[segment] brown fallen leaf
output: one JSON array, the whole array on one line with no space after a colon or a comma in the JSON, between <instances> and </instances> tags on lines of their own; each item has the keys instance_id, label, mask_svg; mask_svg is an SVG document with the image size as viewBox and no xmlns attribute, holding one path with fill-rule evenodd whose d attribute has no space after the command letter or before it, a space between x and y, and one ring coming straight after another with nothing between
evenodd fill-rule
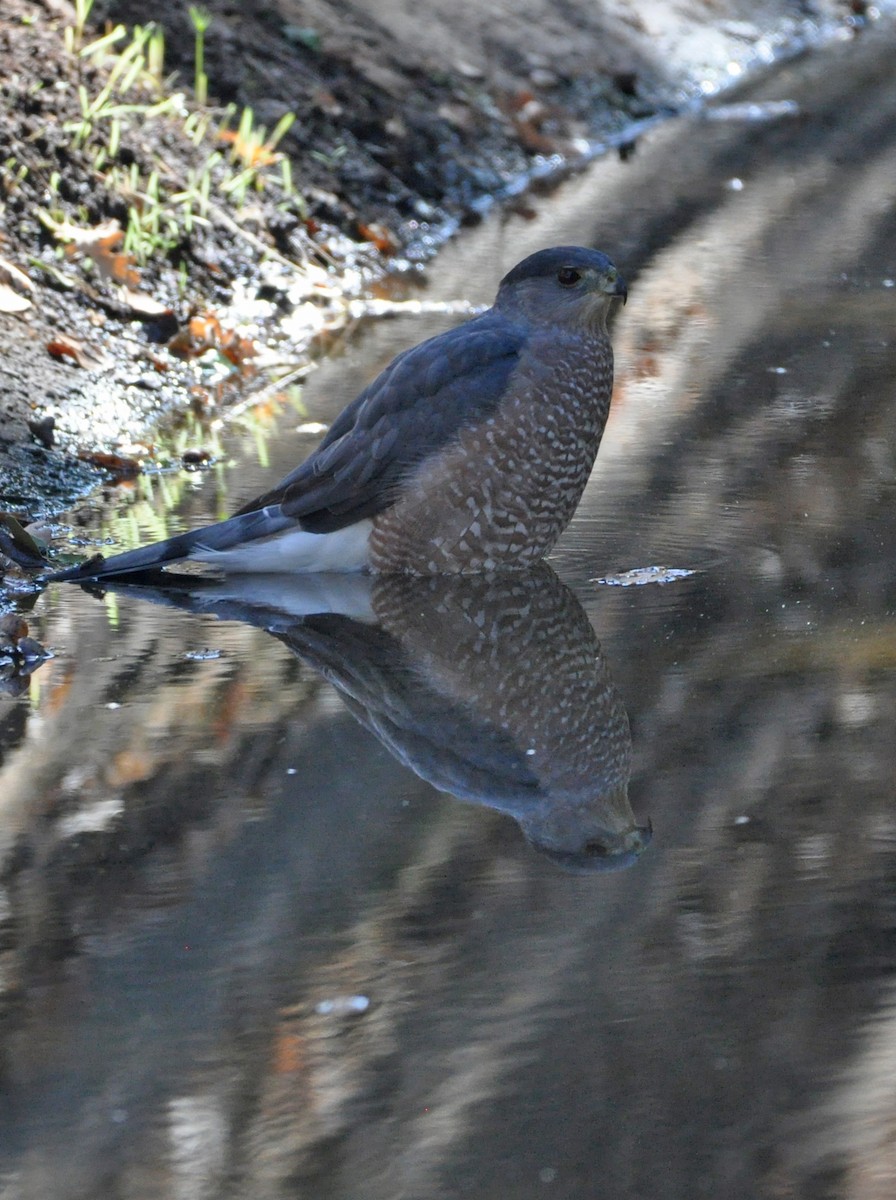
<instances>
[{"instance_id":1,"label":"brown fallen leaf","mask_svg":"<svg viewBox=\"0 0 896 1200\"><path fill-rule=\"evenodd\" d=\"M91 228L82 228L67 221L55 223L52 227L54 235L66 244L66 253L72 256L79 252L86 254L93 260L102 276L129 289L136 289L140 281L140 274L134 265L134 257L117 249L123 239L124 234L117 220L111 219Z\"/></svg>"},{"instance_id":2,"label":"brown fallen leaf","mask_svg":"<svg viewBox=\"0 0 896 1200\"><path fill-rule=\"evenodd\" d=\"M223 330L216 316L209 313L192 316L186 327L180 330L167 343L168 349L177 356L183 358L197 357L211 349L217 349Z\"/></svg>"},{"instance_id":3,"label":"brown fallen leaf","mask_svg":"<svg viewBox=\"0 0 896 1200\"><path fill-rule=\"evenodd\" d=\"M61 335L46 344L47 351L56 358L71 358L80 366L85 369L94 370L104 369L111 365L112 359L101 350L87 345L79 340L66 335Z\"/></svg>"},{"instance_id":4,"label":"brown fallen leaf","mask_svg":"<svg viewBox=\"0 0 896 1200\"><path fill-rule=\"evenodd\" d=\"M258 348L252 339L240 335L232 330L225 329L215 315L207 312L193 316L186 326L167 342L169 351L179 357L186 359L198 357L210 350L214 350L225 356L237 367L243 367L247 360L258 354Z\"/></svg>"},{"instance_id":5,"label":"brown fallen leaf","mask_svg":"<svg viewBox=\"0 0 896 1200\"><path fill-rule=\"evenodd\" d=\"M340 117L344 111L343 107L331 91L323 87L318 86L312 91L311 98L312 103L317 107L321 109L328 115L332 117Z\"/></svg>"},{"instance_id":6,"label":"brown fallen leaf","mask_svg":"<svg viewBox=\"0 0 896 1200\"><path fill-rule=\"evenodd\" d=\"M240 368L248 367L247 361L257 355L259 349L253 340L230 331L220 349L222 354L236 366Z\"/></svg>"},{"instance_id":7,"label":"brown fallen leaf","mask_svg":"<svg viewBox=\"0 0 896 1200\"><path fill-rule=\"evenodd\" d=\"M142 470L142 464L136 459L108 452L81 450L78 454L79 459L102 470L106 470L118 478L128 478L140 474Z\"/></svg>"},{"instance_id":8,"label":"brown fallen leaf","mask_svg":"<svg viewBox=\"0 0 896 1200\"><path fill-rule=\"evenodd\" d=\"M393 254L398 248L398 240L384 224L376 222L364 223L359 221L358 226L359 232L364 239L372 244L380 254Z\"/></svg>"},{"instance_id":9,"label":"brown fallen leaf","mask_svg":"<svg viewBox=\"0 0 896 1200\"><path fill-rule=\"evenodd\" d=\"M273 1047L273 1070L276 1075L295 1075L307 1069L308 1060L307 1039L299 1032L293 1029L282 1029L277 1032Z\"/></svg>"},{"instance_id":10,"label":"brown fallen leaf","mask_svg":"<svg viewBox=\"0 0 896 1200\"><path fill-rule=\"evenodd\" d=\"M128 289L134 289L140 284L140 274L134 265L135 260L132 255L115 251L114 247L121 238L117 236L114 241L98 241L90 246L88 252L102 276Z\"/></svg>"}]
</instances>

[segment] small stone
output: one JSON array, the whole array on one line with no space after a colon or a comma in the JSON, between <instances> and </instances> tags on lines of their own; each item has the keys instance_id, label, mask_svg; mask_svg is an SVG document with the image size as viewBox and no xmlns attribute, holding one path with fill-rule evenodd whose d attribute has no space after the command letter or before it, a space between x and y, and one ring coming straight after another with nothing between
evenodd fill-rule
<instances>
[{"instance_id":1,"label":"small stone","mask_svg":"<svg viewBox=\"0 0 896 1200\"><path fill-rule=\"evenodd\" d=\"M17 649L19 653L26 662L33 662L48 657L47 652L41 644L34 638L23 636L18 642Z\"/></svg>"},{"instance_id":2,"label":"small stone","mask_svg":"<svg viewBox=\"0 0 896 1200\"><path fill-rule=\"evenodd\" d=\"M211 462L212 456L209 451L202 449L188 449L183 452L181 456L182 465L187 468L195 468L207 465Z\"/></svg>"},{"instance_id":3,"label":"small stone","mask_svg":"<svg viewBox=\"0 0 896 1200\"><path fill-rule=\"evenodd\" d=\"M473 64L459 59L455 64L456 70L465 78L473 80L479 80L484 78L484 72L478 67Z\"/></svg>"},{"instance_id":4,"label":"small stone","mask_svg":"<svg viewBox=\"0 0 896 1200\"><path fill-rule=\"evenodd\" d=\"M48 415L41 418L32 420L27 422L29 430L37 441L46 449L50 449L54 446L55 436L54 432L56 420L54 416Z\"/></svg>"}]
</instances>

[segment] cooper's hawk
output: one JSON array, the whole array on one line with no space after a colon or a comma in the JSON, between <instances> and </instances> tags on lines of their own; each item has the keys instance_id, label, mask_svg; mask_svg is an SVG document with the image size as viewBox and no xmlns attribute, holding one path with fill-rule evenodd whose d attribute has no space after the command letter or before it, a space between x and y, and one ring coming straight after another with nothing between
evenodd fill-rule
<instances>
[{"instance_id":1,"label":"cooper's hawk","mask_svg":"<svg viewBox=\"0 0 896 1200\"><path fill-rule=\"evenodd\" d=\"M428 340L398 356L338 417L317 450L274 488L225 521L105 560L93 559L56 577L84 579L132 573L188 559L211 563L227 572L292 572L358 570L419 574L473 573L529 564L548 553L572 516L592 468L608 414L614 365L605 319L613 299L626 297L626 285L604 253L580 247L555 247L532 254L504 276L492 308L463 325Z\"/></svg>"}]
</instances>

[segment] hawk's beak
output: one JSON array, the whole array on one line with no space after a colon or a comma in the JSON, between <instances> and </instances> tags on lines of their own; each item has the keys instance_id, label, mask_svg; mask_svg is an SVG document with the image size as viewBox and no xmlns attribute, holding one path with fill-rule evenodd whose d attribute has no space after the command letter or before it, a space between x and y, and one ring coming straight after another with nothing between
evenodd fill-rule
<instances>
[{"instance_id":1,"label":"hawk's beak","mask_svg":"<svg viewBox=\"0 0 896 1200\"><path fill-rule=\"evenodd\" d=\"M621 299L624 305L627 298L627 286L623 278L617 272L614 277L609 278L605 276L600 290L612 299Z\"/></svg>"}]
</instances>

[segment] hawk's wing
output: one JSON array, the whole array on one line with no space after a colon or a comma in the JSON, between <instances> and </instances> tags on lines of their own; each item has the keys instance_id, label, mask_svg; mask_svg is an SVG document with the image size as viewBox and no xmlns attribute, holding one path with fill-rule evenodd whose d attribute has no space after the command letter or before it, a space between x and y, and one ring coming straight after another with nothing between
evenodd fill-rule
<instances>
[{"instance_id":1,"label":"hawk's wing","mask_svg":"<svg viewBox=\"0 0 896 1200\"><path fill-rule=\"evenodd\" d=\"M339 416L318 448L272 490L243 507L241 514L269 505L280 504L284 515L299 520L305 530L323 534L376 515L392 503L403 479L420 461L451 443L462 429L487 418L499 405L526 342L526 331L490 310L464 325L430 339L400 354Z\"/></svg>"}]
</instances>

